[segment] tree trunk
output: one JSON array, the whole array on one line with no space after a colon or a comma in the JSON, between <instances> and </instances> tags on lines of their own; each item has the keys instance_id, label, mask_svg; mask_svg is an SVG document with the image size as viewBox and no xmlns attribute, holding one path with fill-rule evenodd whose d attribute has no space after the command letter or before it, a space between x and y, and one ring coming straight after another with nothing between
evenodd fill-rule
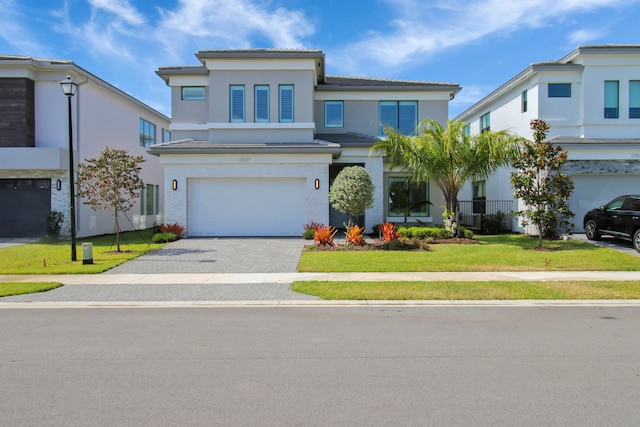
<instances>
[{"instance_id":1,"label":"tree trunk","mask_svg":"<svg viewBox=\"0 0 640 427\"><path fill-rule=\"evenodd\" d=\"M121 252L120 245L119 233L120 231L118 219L118 210L119 209L115 208L115 226L116 240L117 252L119 253Z\"/></svg>"},{"instance_id":2,"label":"tree trunk","mask_svg":"<svg viewBox=\"0 0 640 427\"><path fill-rule=\"evenodd\" d=\"M459 237L459 226L457 216L457 198L450 195L451 194L445 194L446 206L445 205L446 212L446 219L445 224L446 228L450 231L453 237Z\"/></svg>"}]
</instances>

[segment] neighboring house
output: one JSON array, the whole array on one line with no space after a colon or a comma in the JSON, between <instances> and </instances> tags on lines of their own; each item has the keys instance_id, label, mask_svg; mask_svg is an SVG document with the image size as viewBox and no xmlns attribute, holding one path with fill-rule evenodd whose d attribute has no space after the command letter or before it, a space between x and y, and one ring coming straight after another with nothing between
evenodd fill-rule
<instances>
[{"instance_id":1,"label":"neighboring house","mask_svg":"<svg viewBox=\"0 0 640 427\"><path fill-rule=\"evenodd\" d=\"M146 146L169 139L169 118L100 79L70 61L32 58L24 56L0 55L0 207L0 237L37 237L47 235L47 215L53 210L64 212L63 235L70 235L69 205L69 167L68 98L62 91L59 82L69 76L80 86L72 100L74 168L86 159L98 157L105 147L125 149L132 155L143 155L146 160L142 165L141 177L145 184L141 202L120 219L120 226L126 230L149 227L162 221L163 170L158 158L147 153ZM112 212L93 210L81 200L76 201L76 218L77 237L83 237L112 233L114 225Z\"/></svg>"},{"instance_id":2,"label":"neighboring house","mask_svg":"<svg viewBox=\"0 0 640 427\"><path fill-rule=\"evenodd\" d=\"M185 226L189 236L300 236L304 225L313 221L342 227L346 216L329 208L328 196L331 183L343 167L350 165L362 165L367 169L376 186L374 206L360 220L370 232L374 225L387 221L403 221L403 209L399 209L400 199L392 197L406 182L406 177L390 170L380 155L370 155L370 147L383 134L381 124L386 123L406 133L413 133L421 120L429 118L445 124L448 118L448 103L460 89L458 84L325 76L325 56L320 50L288 50L256 49L252 50L209 50L197 52L201 66L161 67L156 73L172 88L172 142L152 146L148 152L159 156L165 170L165 217L167 222L177 222ZM411 199L431 198L434 206L414 212L412 216L428 222L441 222L442 196L427 184L412 189Z\"/></svg>"},{"instance_id":3,"label":"neighboring house","mask_svg":"<svg viewBox=\"0 0 640 427\"><path fill-rule=\"evenodd\" d=\"M473 134L488 130L497 131L506 129L532 140L532 133L529 127L531 119L542 118L551 126L548 138L570 153L563 171L571 176L576 187L570 201L570 207L576 215L574 231L583 232L582 218L587 211L624 194L637 194L640 190L640 45L581 46L556 62L535 63L458 116L456 120L469 123L468 131ZM509 179L509 170L503 169L487 180L469 183L460 196L460 200L472 200L476 216L484 209L489 213L489 202L514 199Z\"/></svg>"}]
</instances>

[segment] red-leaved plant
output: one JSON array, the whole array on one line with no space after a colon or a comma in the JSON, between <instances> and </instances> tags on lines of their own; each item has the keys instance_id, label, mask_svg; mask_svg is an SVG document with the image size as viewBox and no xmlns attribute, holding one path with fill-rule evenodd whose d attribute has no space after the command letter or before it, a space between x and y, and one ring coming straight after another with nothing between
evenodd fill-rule
<instances>
[{"instance_id":1,"label":"red-leaved plant","mask_svg":"<svg viewBox=\"0 0 640 427\"><path fill-rule=\"evenodd\" d=\"M358 225L354 225L347 228L346 233L346 240L347 244L351 244L359 246L364 246L365 242L365 236L364 238L365 229L358 226Z\"/></svg>"},{"instance_id":2,"label":"red-leaved plant","mask_svg":"<svg viewBox=\"0 0 640 427\"><path fill-rule=\"evenodd\" d=\"M184 237L185 231L185 227L177 223L173 223L171 224L164 224L160 226L160 229L162 233L171 233L175 234L178 239L180 239Z\"/></svg>"},{"instance_id":3,"label":"red-leaved plant","mask_svg":"<svg viewBox=\"0 0 640 427\"><path fill-rule=\"evenodd\" d=\"M334 237L337 231L337 229L333 227L329 226L327 227L323 226L319 226L316 230L314 234L314 240L318 246L327 245L334 246Z\"/></svg>"},{"instance_id":4,"label":"red-leaved plant","mask_svg":"<svg viewBox=\"0 0 640 427\"><path fill-rule=\"evenodd\" d=\"M399 237L398 233L396 229L395 224L386 222L388 223L380 224L380 228L384 242L389 242L393 240L397 240Z\"/></svg>"}]
</instances>

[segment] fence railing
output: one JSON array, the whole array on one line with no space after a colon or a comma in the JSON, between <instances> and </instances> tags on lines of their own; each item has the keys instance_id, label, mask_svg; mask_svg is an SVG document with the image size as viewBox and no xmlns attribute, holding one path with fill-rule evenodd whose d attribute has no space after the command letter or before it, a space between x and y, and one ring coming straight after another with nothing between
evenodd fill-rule
<instances>
[{"instance_id":1,"label":"fence railing","mask_svg":"<svg viewBox=\"0 0 640 427\"><path fill-rule=\"evenodd\" d=\"M511 213L513 201L509 200L475 200L471 201L458 201L458 216L460 225L464 226L471 229L484 231L490 233L508 232L512 231L513 219Z\"/></svg>"}]
</instances>

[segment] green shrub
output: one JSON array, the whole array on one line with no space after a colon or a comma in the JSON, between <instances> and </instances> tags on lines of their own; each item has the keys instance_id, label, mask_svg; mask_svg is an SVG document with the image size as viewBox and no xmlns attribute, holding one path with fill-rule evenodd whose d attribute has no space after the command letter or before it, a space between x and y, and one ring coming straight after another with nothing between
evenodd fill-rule
<instances>
[{"instance_id":1,"label":"green shrub","mask_svg":"<svg viewBox=\"0 0 640 427\"><path fill-rule=\"evenodd\" d=\"M60 234L61 227L64 217L63 213L55 210L49 212L47 219L47 235L49 239L54 240L58 238Z\"/></svg>"},{"instance_id":2,"label":"green shrub","mask_svg":"<svg viewBox=\"0 0 640 427\"><path fill-rule=\"evenodd\" d=\"M498 211L494 214L489 214L484 217L482 224L482 228L481 232L485 234L499 234L504 233L508 231L508 224L507 226L508 217L503 211Z\"/></svg>"},{"instance_id":3,"label":"green shrub","mask_svg":"<svg viewBox=\"0 0 640 427\"><path fill-rule=\"evenodd\" d=\"M460 237L465 238L472 239L474 238L474 234L473 231L461 226L459 228Z\"/></svg>"},{"instance_id":4,"label":"green shrub","mask_svg":"<svg viewBox=\"0 0 640 427\"><path fill-rule=\"evenodd\" d=\"M152 240L153 243L165 243L174 241L178 239L178 236L174 233L164 232L166 233L157 233L153 235Z\"/></svg>"},{"instance_id":5,"label":"green shrub","mask_svg":"<svg viewBox=\"0 0 640 427\"><path fill-rule=\"evenodd\" d=\"M451 232L443 227L427 227L414 226L410 227L398 227L398 233L400 237L416 239L445 239L451 237Z\"/></svg>"},{"instance_id":6,"label":"green shrub","mask_svg":"<svg viewBox=\"0 0 640 427\"><path fill-rule=\"evenodd\" d=\"M302 237L306 240L311 240L315 237L314 236L316 229L314 228L307 228L309 229L305 229L302 235Z\"/></svg>"}]
</instances>

